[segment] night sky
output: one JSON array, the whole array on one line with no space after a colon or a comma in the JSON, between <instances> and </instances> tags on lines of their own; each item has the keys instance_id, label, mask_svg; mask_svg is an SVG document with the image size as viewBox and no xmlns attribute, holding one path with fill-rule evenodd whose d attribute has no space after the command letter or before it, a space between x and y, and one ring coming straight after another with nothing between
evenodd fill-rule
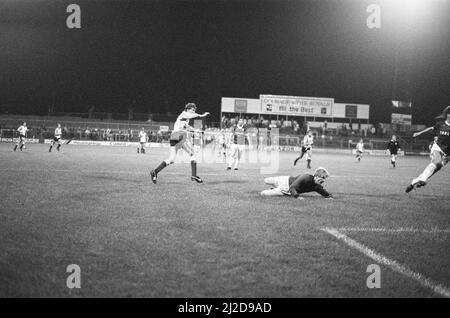
<instances>
[{"instance_id":1,"label":"night sky","mask_svg":"<svg viewBox=\"0 0 450 318\"><path fill-rule=\"evenodd\" d=\"M221 97L258 98L260 94L271 94L335 98L335 102L371 104L371 122L389 122L395 65L401 66L410 65L406 81L410 83L413 105L413 123L429 123L450 101L450 1L429 0L424 18L400 24L397 16L383 7L385 1L304 0L180 1L147 1L13 0L0 0L0 112L46 114L54 94L56 112L85 112L93 105L98 112L127 112L128 107L135 107L135 112L176 113L189 101L197 103L199 110L212 112L214 121L219 119ZM369 3L380 3L382 10L382 28L377 30L368 30L366 9ZM67 29L66 24L66 8L71 2L81 6L81 29Z\"/></svg>"}]
</instances>

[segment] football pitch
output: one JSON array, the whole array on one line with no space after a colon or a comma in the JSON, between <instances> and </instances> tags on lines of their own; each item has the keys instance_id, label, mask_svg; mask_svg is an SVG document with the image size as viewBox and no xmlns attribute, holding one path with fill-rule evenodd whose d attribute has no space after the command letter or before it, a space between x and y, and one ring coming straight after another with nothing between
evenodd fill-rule
<instances>
[{"instance_id":1,"label":"football pitch","mask_svg":"<svg viewBox=\"0 0 450 318\"><path fill-rule=\"evenodd\" d=\"M304 194L304 201L288 197L262 198L259 192L268 188L263 181L265 176L257 163L242 163L238 171L226 171L226 163L199 163L198 174L205 182L200 184L190 181L190 163L173 164L161 172L156 185L150 180L149 171L168 157L168 148L147 148L147 155L137 154L134 147L63 145L62 151L49 153L47 145L29 144L24 152L13 152L11 143L2 143L0 150L0 297L450 297L450 190L449 167L445 167L431 179L427 186L407 194L403 191L413 177L417 176L429 162L428 157L399 157L396 169L391 168L389 156L365 156L359 164L352 155L314 152L311 170L307 170L304 160L293 166L296 153L279 153L279 171L271 175L294 175L311 172L320 165L326 167L331 175L325 186L334 196L335 200L326 200L316 193ZM68 289L67 283L69 264L79 265L81 288ZM380 288L368 288L368 265L380 265Z\"/></svg>"}]
</instances>

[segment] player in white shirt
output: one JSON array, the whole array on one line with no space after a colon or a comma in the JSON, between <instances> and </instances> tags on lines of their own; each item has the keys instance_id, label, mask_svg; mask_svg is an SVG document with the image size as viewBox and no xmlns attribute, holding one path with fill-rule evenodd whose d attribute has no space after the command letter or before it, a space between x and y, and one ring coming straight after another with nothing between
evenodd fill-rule
<instances>
[{"instance_id":1,"label":"player in white shirt","mask_svg":"<svg viewBox=\"0 0 450 318\"><path fill-rule=\"evenodd\" d=\"M23 122L22 124L17 130L19 134L19 140L16 145L15 144L14 151L16 151L18 146L21 151L25 148L25 140L28 129L26 125L26 122Z\"/></svg>"},{"instance_id":2,"label":"player in white shirt","mask_svg":"<svg viewBox=\"0 0 450 318\"><path fill-rule=\"evenodd\" d=\"M201 178L197 176L197 166L192 143L188 137L188 133L197 132L194 128L189 125L189 120L197 118L202 118L207 116L211 113L207 112L200 114L196 114L196 105L193 103L188 103L185 107L184 111L179 115L174 125L174 128L171 134L169 142L170 142L170 154L169 158L161 162L158 167L150 172L153 183L157 183L157 176L159 172L169 165L175 162L178 150L183 149L191 156L191 180L199 183L203 182Z\"/></svg>"},{"instance_id":3,"label":"player in white shirt","mask_svg":"<svg viewBox=\"0 0 450 318\"><path fill-rule=\"evenodd\" d=\"M144 147L146 142L148 142L148 136L146 132L145 131L144 127L142 127L141 132L140 130L139 135L140 147L137 148L137 151L138 155L140 153L145 154L145 149Z\"/></svg>"},{"instance_id":4,"label":"player in white shirt","mask_svg":"<svg viewBox=\"0 0 450 318\"><path fill-rule=\"evenodd\" d=\"M303 139L302 144L301 154L296 158L294 162L294 166L295 166L298 160L303 158L303 157L306 153L307 169L311 169L312 152L313 138L312 131L308 129L307 135L305 135Z\"/></svg>"},{"instance_id":5,"label":"player in white shirt","mask_svg":"<svg viewBox=\"0 0 450 318\"><path fill-rule=\"evenodd\" d=\"M57 151L60 151L61 143L60 139L61 141L62 132L61 125L58 123L54 133L54 137L52 142L51 143L49 150L50 153L52 149L52 148L56 143L58 144L57 149Z\"/></svg>"},{"instance_id":6,"label":"player in white shirt","mask_svg":"<svg viewBox=\"0 0 450 318\"><path fill-rule=\"evenodd\" d=\"M356 158L359 163L361 159L362 157L363 152L364 154L364 144L363 139L360 139L356 146Z\"/></svg>"},{"instance_id":7,"label":"player in white shirt","mask_svg":"<svg viewBox=\"0 0 450 318\"><path fill-rule=\"evenodd\" d=\"M224 130L221 130L217 136L217 144L219 148L218 156L220 157L223 156L223 159L226 160L226 154L227 148L226 143L226 139L225 135Z\"/></svg>"},{"instance_id":8,"label":"player in white shirt","mask_svg":"<svg viewBox=\"0 0 450 318\"><path fill-rule=\"evenodd\" d=\"M238 170L238 166L245 146L246 136L246 129L243 119L239 119L237 125L232 128L231 133L231 144L230 149L229 160L227 170L231 170L234 163L234 170Z\"/></svg>"}]
</instances>

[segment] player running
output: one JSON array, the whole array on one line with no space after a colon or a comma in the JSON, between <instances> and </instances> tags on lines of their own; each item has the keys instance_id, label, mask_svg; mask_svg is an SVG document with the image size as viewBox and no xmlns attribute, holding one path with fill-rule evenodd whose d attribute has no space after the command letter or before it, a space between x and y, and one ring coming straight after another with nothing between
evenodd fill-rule
<instances>
[{"instance_id":1,"label":"player running","mask_svg":"<svg viewBox=\"0 0 450 318\"><path fill-rule=\"evenodd\" d=\"M52 139L49 150L50 153L53 147L56 143L58 144L57 149L57 151L60 151L61 144L60 139L61 141L62 132L61 125L58 123L56 128L55 128L53 140Z\"/></svg>"},{"instance_id":2,"label":"player running","mask_svg":"<svg viewBox=\"0 0 450 318\"><path fill-rule=\"evenodd\" d=\"M430 155L431 159L431 162L417 178L413 179L410 185L406 188L405 192L409 192L416 188L417 188L427 185L427 180L447 164L450 159L450 106L447 106L443 111L441 115L435 118L439 121L433 127L429 127L419 132L413 134L414 138L424 133L431 131L434 133L437 138L432 146Z\"/></svg>"},{"instance_id":3,"label":"player running","mask_svg":"<svg viewBox=\"0 0 450 318\"><path fill-rule=\"evenodd\" d=\"M432 151L431 153L434 144L438 141L438 136L434 136L433 141L431 141L428 147L430 152L430 159L432 156Z\"/></svg>"},{"instance_id":4,"label":"player running","mask_svg":"<svg viewBox=\"0 0 450 318\"><path fill-rule=\"evenodd\" d=\"M196 113L196 105L193 103L187 103L185 109L178 117L174 125L174 128L171 134L169 142L170 142L170 154L169 158L161 162L161 164L154 170L150 172L153 183L157 182L157 174L166 167L174 162L178 152L181 149L185 150L191 157L191 180L199 183L203 182L201 178L197 176L197 165L193 150L193 146L188 137L188 132L195 132L196 130L189 125L189 120L197 118L202 118L207 116L211 113L207 112L200 115Z\"/></svg>"},{"instance_id":5,"label":"player running","mask_svg":"<svg viewBox=\"0 0 450 318\"><path fill-rule=\"evenodd\" d=\"M305 154L306 154L307 168L311 169L312 149L313 142L313 138L312 131L308 129L307 135L305 135L303 139L302 144L301 154L296 158L294 162L294 166L296 165L298 160L302 159Z\"/></svg>"},{"instance_id":6,"label":"player running","mask_svg":"<svg viewBox=\"0 0 450 318\"><path fill-rule=\"evenodd\" d=\"M363 139L359 139L361 140L356 144L356 158L359 163L361 159L362 157L363 152L364 154L364 144Z\"/></svg>"},{"instance_id":7,"label":"player running","mask_svg":"<svg viewBox=\"0 0 450 318\"><path fill-rule=\"evenodd\" d=\"M238 170L238 166L245 146L246 132L246 128L245 128L243 119L239 119L237 125L231 129L231 143L229 157L229 161L228 165L227 170L231 170L234 163L234 170Z\"/></svg>"},{"instance_id":8,"label":"player running","mask_svg":"<svg viewBox=\"0 0 450 318\"><path fill-rule=\"evenodd\" d=\"M324 189L323 184L329 176L328 172L324 167L320 167L315 170L314 175L308 174L299 175L295 177L291 176L283 176L271 177L264 179L265 183L274 187L270 189L261 191L261 196L281 196L285 195L300 199L304 199L299 195L308 192L316 192L327 198L333 198L332 194Z\"/></svg>"},{"instance_id":9,"label":"player running","mask_svg":"<svg viewBox=\"0 0 450 318\"><path fill-rule=\"evenodd\" d=\"M19 140L15 146L13 151L17 151L18 146L21 151L24 149L26 149L25 144L25 140L28 129L25 121L22 124L17 130L19 133Z\"/></svg>"},{"instance_id":10,"label":"player running","mask_svg":"<svg viewBox=\"0 0 450 318\"><path fill-rule=\"evenodd\" d=\"M217 136L217 145L219 149L218 154L219 159L222 155L224 160L226 160L227 155L226 154L227 150L225 133L223 129L222 129Z\"/></svg>"},{"instance_id":11,"label":"player running","mask_svg":"<svg viewBox=\"0 0 450 318\"><path fill-rule=\"evenodd\" d=\"M138 153L145 154L145 149L144 147L146 142L148 142L148 136L143 126L141 130L139 133L140 147L138 145L137 152Z\"/></svg>"},{"instance_id":12,"label":"player running","mask_svg":"<svg viewBox=\"0 0 450 318\"><path fill-rule=\"evenodd\" d=\"M391 163L394 169L396 166L396 158L398 154L398 153L401 149L400 145L395 135L393 135L387 146L386 152L387 151L389 150L391 157Z\"/></svg>"}]
</instances>

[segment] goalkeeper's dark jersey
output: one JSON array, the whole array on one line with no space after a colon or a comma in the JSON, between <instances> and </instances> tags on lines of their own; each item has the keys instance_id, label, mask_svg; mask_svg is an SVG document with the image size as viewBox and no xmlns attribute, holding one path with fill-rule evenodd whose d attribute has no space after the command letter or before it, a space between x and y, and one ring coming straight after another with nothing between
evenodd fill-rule
<instances>
[{"instance_id":1,"label":"goalkeeper's dark jersey","mask_svg":"<svg viewBox=\"0 0 450 318\"><path fill-rule=\"evenodd\" d=\"M397 154L399 149L401 148L399 143L400 142L391 140L388 144L387 147L387 148L390 152L390 153L395 155Z\"/></svg>"},{"instance_id":2,"label":"goalkeeper's dark jersey","mask_svg":"<svg viewBox=\"0 0 450 318\"><path fill-rule=\"evenodd\" d=\"M442 151L448 155L450 155L450 126L445 122L438 122L433 128L433 133L438 137L437 144L442 150Z\"/></svg>"},{"instance_id":3,"label":"goalkeeper's dark jersey","mask_svg":"<svg viewBox=\"0 0 450 318\"><path fill-rule=\"evenodd\" d=\"M310 192L316 192L320 194L325 197L331 197L332 195L327 191L323 187L323 186L314 182L314 176L307 174L299 175L295 177L289 177L289 184L290 186L289 191L293 197L298 197L300 193Z\"/></svg>"}]
</instances>

